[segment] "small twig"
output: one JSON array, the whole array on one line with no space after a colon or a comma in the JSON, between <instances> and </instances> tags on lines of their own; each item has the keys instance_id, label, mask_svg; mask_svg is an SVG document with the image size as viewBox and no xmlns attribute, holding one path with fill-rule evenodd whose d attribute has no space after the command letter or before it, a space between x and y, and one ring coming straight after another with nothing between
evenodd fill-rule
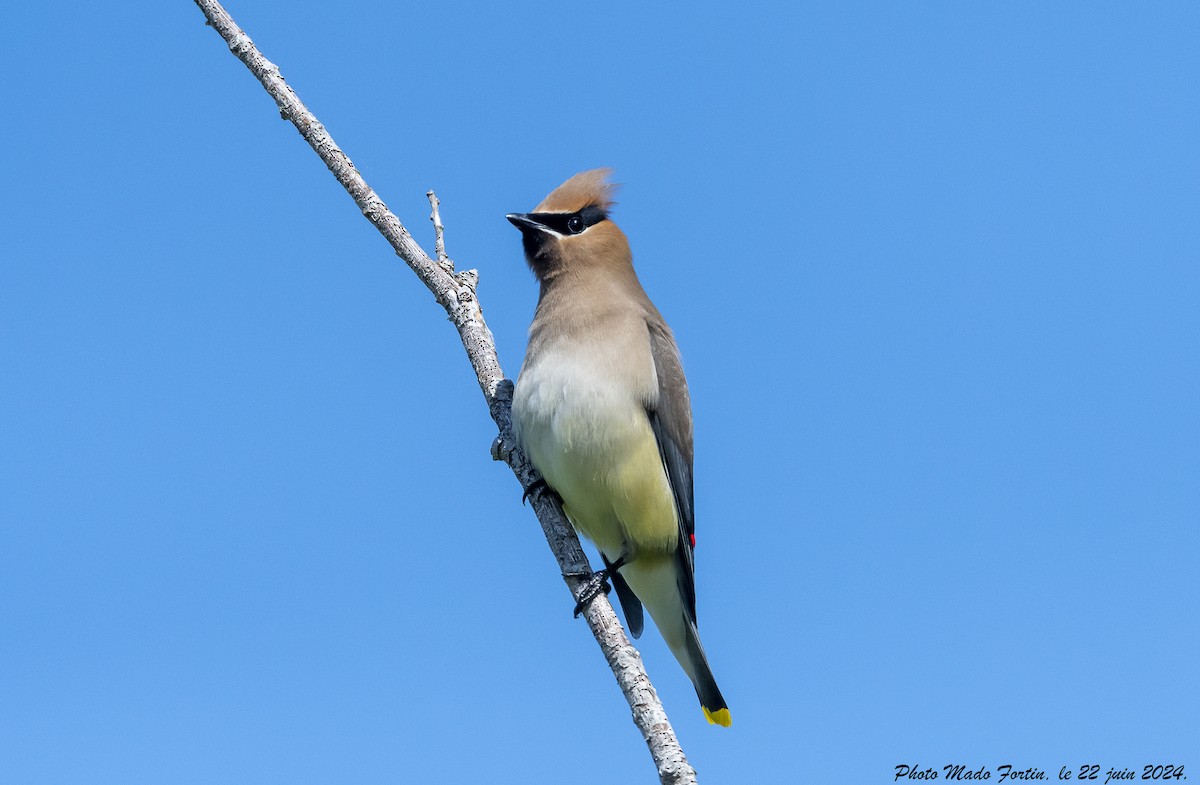
<instances>
[{"instance_id":1,"label":"small twig","mask_svg":"<svg viewBox=\"0 0 1200 785\"><path fill-rule=\"evenodd\" d=\"M478 276L473 269L454 275L441 245L436 262L427 255L364 179L326 130L284 80L277 66L268 61L216 0L195 0L206 18L277 103L281 116L290 120L388 242L432 292L457 328L498 431L492 454L512 469L523 489L541 478L514 442L511 425L512 382L503 377L493 338L485 323L474 291ZM644 737L663 785L694 785L697 775L687 760L635 648L630 643L607 598L601 594L587 605L583 614L632 709L633 720ZM532 504L573 598L577 601L592 569L574 531L553 494L539 494ZM443 231L438 217L434 221L439 240ZM436 196L431 201L437 216Z\"/></svg>"},{"instance_id":2,"label":"small twig","mask_svg":"<svg viewBox=\"0 0 1200 785\"><path fill-rule=\"evenodd\" d=\"M444 229L439 210L440 201L432 189L426 193L432 208L430 217L435 229L435 253L438 263L449 272L453 272L454 266L446 254L444 238Z\"/></svg>"}]
</instances>

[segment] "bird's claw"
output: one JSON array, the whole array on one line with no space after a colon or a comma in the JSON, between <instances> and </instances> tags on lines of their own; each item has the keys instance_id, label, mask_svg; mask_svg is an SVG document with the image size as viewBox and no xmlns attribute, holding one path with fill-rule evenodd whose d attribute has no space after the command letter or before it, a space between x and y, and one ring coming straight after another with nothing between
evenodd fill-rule
<instances>
[{"instance_id":1,"label":"bird's claw","mask_svg":"<svg viewBox=\"0 0 1200 785\"><path fill-rule=\"evenodd\" d=\"M601 593L607 594L612 590L608 582L609 568L592 573L579 591L579 598L574 610L574 617L578 618L590 602Z\"/></svg>"},{"instance_id":2,"label":"bird's claw","mask_svg":"<svg viewBox=\"0 0 1200 785\"><path fill-rule=\"evenodd\" d=\"M613 562L609 562L605 559L606 567L591 574L579 592L579 600L575 606L574 617L578 618L586 606L602 591L607 595L612 588L608 582L609 578L627 563L628 552Z\"/></svg>"},{"instance_id":3,"label":"bird's claw","mask_svg":"<svg viewBox=\"0 0 1200 785\"><path fill-rule=\"evenodd\" d=\"M531 497L536 503L544 493L551 490L545 479L539 478L528 486L524 491L521 500L523 506Z\"/></svg>"}]
</instances>

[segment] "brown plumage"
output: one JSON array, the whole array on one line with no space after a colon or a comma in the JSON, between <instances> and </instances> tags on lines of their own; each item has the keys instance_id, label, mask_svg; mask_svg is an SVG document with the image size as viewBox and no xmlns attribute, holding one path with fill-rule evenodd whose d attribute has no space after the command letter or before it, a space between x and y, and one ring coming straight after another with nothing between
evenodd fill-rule
<instances>
[{"instance_id":1,"label":"brown plumage","mask_svg":"<svg viewBox=\"0 0 1200 785\"><path fill-rule=\"evenodd\" d=\"M696 630L693 551L694 545L692 418L686 380L673 334L635 276L628 239L608 216L615 190L606 168L576 174L548 195L533 213L507 216L521 230L527 259L542 287L513 403L514 431L527 456L562 500L574 526L597 545L607 564L622 564L611 576L632 634L637 638L643 627L643 604L693 683L710 723L729 725L729 712L711 673Z\"/></svg>"},{"instance_id":2,"label":"brown plumage","mask_svg":"<svg viewBox=\"0 0 1200 785\"><path fill-rule=\"evenodd\" d=\"M611 168L604 167L577 173L552 191L532 212L551 212L572 213L591 205L596 205L607 211L616 204L613 198L620 185L609 182L612 172Z\"/></svg>"}]
</instances>

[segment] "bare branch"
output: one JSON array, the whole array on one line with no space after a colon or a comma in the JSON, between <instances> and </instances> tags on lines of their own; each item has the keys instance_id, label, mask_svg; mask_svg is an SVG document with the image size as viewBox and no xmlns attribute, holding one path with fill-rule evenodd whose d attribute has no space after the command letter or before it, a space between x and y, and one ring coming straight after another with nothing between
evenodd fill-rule
<instances>
[{"instance_id":1,"label":"bare branch","mask_svg":"<svg viewBox=\"0 0 1200 785\"><path fill-rule=\"evenodd\" d=\"M429 190L426 194L431 204L431 211L430 220L434 223L435 233L435 253L439 264L449 272L453 272L453 264L448 258L445 250L444 233L444 228L439 211L440 201L433 190Z\"/></svg>"},{"instance_id":2,"label":"bare branch","mask_svg":"<svg viewBox=\"0 0 1200 785\"><path fill-rule=\"evenodd\" d=\"M432 292L458 330L490 412L500 431L491 454L509 465L524 489L540 478L514 442L511 427L512 382L503 377L492 334L485 324L476 295L477 271L471 270L455 274L445 254L437 197L429 192L437 238L437 262L431 260L368 184L315 116L307 109L281 75L277 66L268 61L216 0L195 0L206 18L277 103L282 117L289 119L388 242ZM583 614L632 709L633 720L645 738L663 784L682 785L696 782L696 775L685 756L635 648L630 643L606 597L599 595L587 605ZM552 494L539 494L532 503L571 594L577 600L592 569L575 533Z\"/></svg>"}]
</instances>

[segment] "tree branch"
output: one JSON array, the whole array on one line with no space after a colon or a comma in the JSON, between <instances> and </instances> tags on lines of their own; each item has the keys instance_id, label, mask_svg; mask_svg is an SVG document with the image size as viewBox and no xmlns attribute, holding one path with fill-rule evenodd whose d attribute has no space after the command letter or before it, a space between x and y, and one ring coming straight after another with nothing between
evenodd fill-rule
<instances>
[{"instance_id":1,"label":"tree branch","mask_svg":"<svg viewBox=\"0 0 1200 785\"><path fill-rule=\"evenodd\" d=\"M511 427L512 382L503 377L493 337L483 318L476 294L478 274L474 269L456 273L445 254L437 198L430 192L437 242L437 262L427 255L364 179L325 129L285 82L277 66L268 61L216 0L195 0L205 17L276 102L282 117L291 121L385 239L431 291L457 329L490 412L500 431L491 453L510 467L523 488L528 488L540 477L515 444ZM606 597L602 593L587 605L583 614L631 707L633 719L647 743L663 784L678 785L696 783L696 774L684 754L636 650L629 641ZM576 599L592 570L577 537L553 494L535 494L531 502L572 596Z\"/></svg>"},{"instance_id":2,"label":"tree branch","mask_svg":"<svg viewBox=\"0 0 1200 785\"><path fill-rule=\"evenodd\" d=\"M426 194L431 204L431 212L430 219L435 229L435 254L440 265L449 272L453 272L453 263L448 257L445 250L444 235L444 228L439 211L440 201L433 190L429 190Z\"/></svg>"}]
</instances>

